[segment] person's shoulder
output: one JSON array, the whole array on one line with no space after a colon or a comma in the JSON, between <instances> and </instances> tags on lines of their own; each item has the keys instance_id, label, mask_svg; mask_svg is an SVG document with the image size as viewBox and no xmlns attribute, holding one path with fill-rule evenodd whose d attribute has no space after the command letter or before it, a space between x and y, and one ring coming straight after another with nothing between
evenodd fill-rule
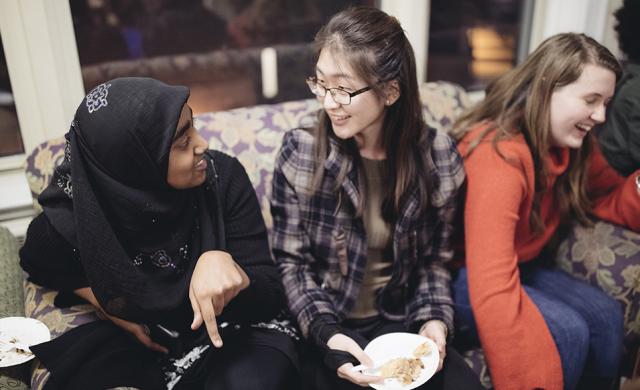
<instances>
[{"instance_id":1,"label":"person's shoulder","mask_svg":"<svg viewBox=\"0 0 640 390\"><path fill-rule=\"evenodd\" d=\"M314 166L314 160L315 138L311 131L307 129L293 129L286 132L283 138L282 145L276 159L276 167L289 166L293 166L298 169L306 167L310 168Z\"/></svg>"},{"instance_id":2,"label":"person's shoulder","mask_svg":"<svg viewBox=\"0 0 640 390\"><path fill-rule=\"evenodd\" d=\"M212 160L213 166L214 171L218 174L226 174L237 165L241 165L237 158L219 150L209 149L207 153Z\"/></svg>"},{"instance_id":3,"label":"person's shoulder","mask_svg":"<svg viewBox=\"0 0 640 390\"><path fill-rule=\"evenodd\" d=\"M248 175L244 166L238 158L221 151L209 149L208 154L212 161L212 171L217 176L217 180L223 185L224 185L241 181L248 181Z\"/></svg>"},{"instance_id":4,"label":"person's shoulder","mask_svg":"<svg viewBox=\"0 0 640 390\"><path fill-rule=\"evenodd\" d=\"M447 203L458 191L464 182L465 174L462 160L457 149L454 140L446 132L432 128L426 127L427 135L428 145L421 145L422 148L428 148L428 153L429 157L426 162L433 178L435 187L431 190L431 201L433 206L440 207Z\"/></svg>"},{"instance_id":5,"label":"person's shoulder","mask_svg":"<svg viewBox=\"0 0 640 390\"><path fill-rule=\"evenodd\" d=\"M430 148L431 154L435 157L449 157L452 153L458 155L455 142L451 136L447 133L441 130L436 129L431 127L427 127L428 138L430 141Z\"/></svg>"},{"instance_id":6,"label":"person's shoulder","mask_svg":"<svg viewBox=\"0 0 640 390\"><path fill-rule=\"evenodd\" d=\"M290 149L291 151L295 151L304 152L313 149L315 142L315 138L310 129L299 128L295 128L287 131L283 137L282 146L283 149Z\"/></svg>"},{"instance_id":7,"label":"person's shoulder","mask_svg":"<svg viewBox=\"0 0 640 390\"><path fill-rule=\"evenodd\" d=\"M446 132L430 127L426 127L428 142L420 145L419 148L427 148L429 149L420 151L423 153L427 152L429 155L434 168L441 174L445 174L448 172L458 170L458 166L462 166L462 160L458 151L454 140Z\"/></svg>"},{"instance_id":8,"label":"person's shoulder","mask_svg":"<svg viewBox=\"0 0 640 390\"><path fill-rule=\"evenodd\" d=\"M458 147L462 155L465 160L475 160L499 157L504 160L514 160L519 161L528 160L532 160L531 152L523 135L518 132L514 132L514 134L495 141L497 134L496 130L488 128L493 124L486 123L477 125L467 133L459 143Z\"/></svg>"}]
</instances>

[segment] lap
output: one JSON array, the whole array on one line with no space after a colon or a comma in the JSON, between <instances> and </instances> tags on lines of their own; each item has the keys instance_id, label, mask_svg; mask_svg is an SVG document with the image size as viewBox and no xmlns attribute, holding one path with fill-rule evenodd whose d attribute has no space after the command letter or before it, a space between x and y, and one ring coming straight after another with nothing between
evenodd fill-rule
<instances>
[{"instance_id":1,"label":"lap","mask_svg":"<svg viewBox=\"0 0 640 390\"><path fill-rule=\"evenodd\" d=\"M205 390L247 390L254 389L277 390L290 388L293 384L292 382L295 378L293 365L289 358L282 352L272 347L260 345L248 345L244 347L218 351L212 359L212 364L207 365L210 370L205 381Z\"/></svg>"},{"instance_id":2,"label":"lap","mask_svg":"<svg viewBox=\"0 0 640 390\"><path fill-rule=\"evenodd\" d=\"M416 388L420 390L461 389L482 389L478 378L460 355L452 348L447 347L447 355L445 359L443 370L438 373L424 385ZM307 343L303 357L303 378L306 389L354 390L363 388L338 377L336 371L328 368L323 362L324 352ZM383 320L376 323L371 323L358 329L351 329L360 336L362 342L367 342L378 336L393 332L407 332L408 330L403 323Z\"/></svg>"},{"instance_id":3,"label":"lap","mask_svg":"<svg viewBox=\"0 0 640 390\"><path fill-rule=\"evenodd\" d=\"M524 285L543 292L554 299L570 307L576 312L591 326L596 326L601 323L622 322L622 314L620 305L615 300L599 289L575 278L560 270L540 267L530 270L523 271L522 280Z\"/></svg>"}]
</instances>

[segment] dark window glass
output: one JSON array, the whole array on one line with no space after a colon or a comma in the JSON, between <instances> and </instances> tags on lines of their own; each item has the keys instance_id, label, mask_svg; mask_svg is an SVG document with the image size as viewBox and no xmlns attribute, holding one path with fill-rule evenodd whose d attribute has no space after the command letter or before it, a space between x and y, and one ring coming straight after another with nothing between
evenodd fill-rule
<instances>
[{"instance_id":1,"label":"dark window glass","mask_svg":"<svg viewBox=\"0 0 640 390\"><path fill-rule=\"evenodd\" d=\"M350 5L375 5L373 0L348 1L280 0L70 0L72 14L85 88L87 91L105 80L121 76L143 76L154 77L170 84L181 84L191 87L190 103L195 112L213 111L262 103L269 103L311 97L304 80L313 71L313 51L311 43L316 32L334 13ZM276 49L278 93L268 98L263 97L261 73L261 52L266 46Z\"/></svg>"},{"instance_id":2,"label":"dark window glass","mask_svg":"<svg viewBox=\"0 0 640 390\"><path fill-rule=\"evenodd\" d=\"M13 96L4 50L0 39L0 157L24 153L24 149L15 107Z\"/></svg>"},{"instance_id":3,"label":"dark window glass","mask_svg":"<svg viewBox=\"0 0 640 390\"><path fill-rule=\"evenodd\" d=\"M431 10L430 14L427 75L428 80L445 80L458 83L468 89L482 89L492 80L515 66L521 30L524 0L431 0Z\"/></svg>"}]
</instances>

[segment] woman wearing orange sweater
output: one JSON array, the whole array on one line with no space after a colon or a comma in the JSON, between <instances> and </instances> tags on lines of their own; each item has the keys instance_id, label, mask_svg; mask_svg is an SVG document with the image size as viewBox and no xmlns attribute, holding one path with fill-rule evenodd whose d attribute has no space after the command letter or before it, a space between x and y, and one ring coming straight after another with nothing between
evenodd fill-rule
<instances>
[{"instance_id":1,"label":"woman wearing orange sweater","mask_svg":"<svg viewBox=\"0 0 640 390\"><path fill-rule=\"evenodd\" d=\"M621 307L602 292L554 268L541 253L561 224L574 221L589 225L593 215L640 231L640 192L637 182L640 170L625 180L607 165L590 130L605 119L605 109L614 92L615 82L621 71L619 63L607 49L585 35L567 33L550 37L523 63L493 83L487 90L486 99L458 120L453 130L463 157L468 180L464 214L465 236L465 266L457 273L453 288L460 336L472 337L481 342L496 389L557 389L592 388L605 389L615 381L621 352L623 332Z\"/></svg>"}]
</instances>

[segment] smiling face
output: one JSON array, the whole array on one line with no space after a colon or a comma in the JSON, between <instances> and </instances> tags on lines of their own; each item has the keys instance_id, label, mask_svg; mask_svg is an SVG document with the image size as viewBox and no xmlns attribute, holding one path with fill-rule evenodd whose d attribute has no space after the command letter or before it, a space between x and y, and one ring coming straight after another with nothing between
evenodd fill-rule
<instances>
[{"instance_id":1,"label":"smiling face","mask_svg":"<svg viewBox=\"0 0 640 390\"><path fill-rule=\"evenodd\" d=\"M208 147L208 143L196 130L193 125L192 113L191 109L186 103L182 109L169 155L167 182L171 187L178 189L183 189L192 188L200 185L205 181L206 175L207 162L204 158L204 154Z\"/></svg>"},{"instance_id":2,"label":"smiling face","mask_svg":"<svg viewBox=\"0 0 640 390\"><path fill-rule=\"evenodd\" d=\"M585 137L595 125L604 122L605 118L606 106L614 94L616 77L613 71L596 65L586 64L578 79L572 83L557 89L552 93L550 110L551 140L552 145L558 147L580 148Z\"/></svg>"},{"instance_id":3,"label":"smiling face","mask_svg":"<svg viewBox=\"0 0 640 390\"><path fill-rule=\"evenodd\" d=\"M324 109L330 119L335 135L342 139L348 139L354 136L359 146L374 144L378 142L381 131L385 113L385 100L376 94L372 89L351 98L351 103L347 105L342 105L334 101L330 93L318 98L323 104ZM327 48L321 50L316 66L316 76L319 84L327 88L339 88L349 92L356 91L367 86L366 82L356 75L349 64L340 60Z\"/></svg>"}]
</instances>

